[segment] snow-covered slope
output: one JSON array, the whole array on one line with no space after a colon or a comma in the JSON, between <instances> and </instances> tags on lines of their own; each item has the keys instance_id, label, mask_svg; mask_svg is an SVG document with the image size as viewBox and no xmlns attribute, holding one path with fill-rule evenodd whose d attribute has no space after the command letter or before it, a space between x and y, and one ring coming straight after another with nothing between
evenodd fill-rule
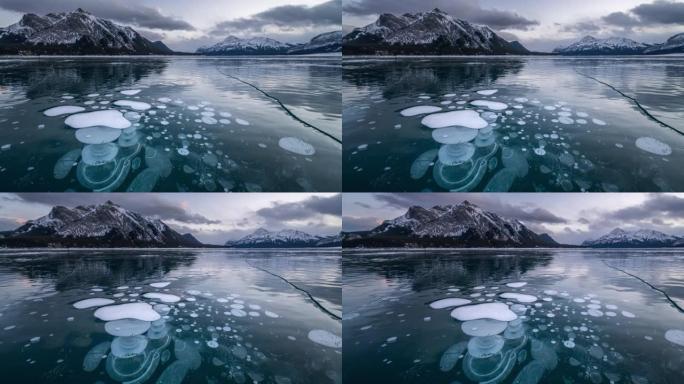
<instances>
[{"instance_id":1,"label":"snow-covered slope","mask_svg":"<svg viewBox=\"0 0 684 384\"><path fill-rule=\"evenodd\" d=\"M604 39L598 39L591 36L586 36L580 40L564 47L556 48L553 52L558 54L569 55L621 55L642 54L649 46L649 45L625 38L615 37Z\"/></svg>"},{"instance_id":2,"label":"snow-covered slope","mask_svg":"<svg viewBox=\"0 0 684 384\"><path fill-rule=\"evenodd\" d=\"M684 53L684 33L680 33L669 38L664 44L660 44L654 45L645 50L645 54L663 54Z\"/></svg>"},{"instance_id":3,"label":"snow-covered slope","mask_svg":"<svg viewBox=\"0 0 684 384\"><path fill-rule=\"evenodd\" d=\"M303 54L326 53L341 52L342 48L342 31L334 31L332 32L324 33L314 37L307 43L295 46L288 51L289 54Z\"/></svg>"},{"instance_id":4,"label":"snow-covered slope","mask_svg":"<svg viewBox=\"0 0 684 384\"><path fill-rule=\"evenodd\" d=\"M466 201L458 205L436 206L428 209L418 206L413 206L403 215L392 220L388 220L374 229L366 233L349 234L345 239L345 245L356 246L400 246L463 247L527 247L554 246L559 245L547 235L539 235L530 230L522 223L517 220L504 218L494 213L486 211L475 205Z\"/></svg>"},{"instance_id":5,"label":"snow-covered slope","mask_svg":"<svg viewBox=\"0 0 684 384\"><path fill-rule=\"evenodd\" d=\"M230 247L241 248L283 248L306 247L322 247L335 246L334 241L331 241L332 237L328 237L316 236L300 231L288 229L277 231L269 231L260 227L254 232L236 241L228 241L225 245Z\"/></svg>"},{"instance_id":6,"label":"snow-covered slope","mask_svg":"<svg viewBox=\"0 0 684 384\"><path fill-rule=\"evenodd\" d=\"M7 234L3 242L9 245L39 246L92 247L118 247L127 246L150 247L188 247L201 246L202 244L189 234L182 235L172 229L161 220L143 217L139 214L121 207L111 202L99 205L81 206L73 208L58 206L54 207L48 215L30 221L13 231Z\"/></svg>"},{"instance_id":7,"label":"snow-covered slope","mask_svg":"<svg viewBox=\"0 0 684 384\"><path fill-rule=\"evenodd\" d=\"M683 239L679 237L666 234L658 231L641 229L633 231L628 231L617 228L612 231L594 240L587 240L582 245L588 247L606 248L635 247L664 247L679 246Z\"/></svg>"},{"instance_id":8,"label":"snow-covered slope","mask_svg":"<svg viewBox=\"0 0 684 384\"><path fill-rule=\"evenodd\" d=\"M199 48L197 51L198 54L211 55L258 55L281 54L286 54L292 45L280 42L276 40L264 37L255 37L244 39L231 35L219 43L209 46Z\"/></svg>"},{"instance_id":9,"label":"snow-covered slope","mask_svg":"<svg viewBox=\"0 0 684 384\"><path fill-rule=\"evenodd\" d=\"M169 54L174 53L161 42L152 42L146 39L133 29L129 27L119 25L105 19L99 18L79 8L75 12L57 13L52 13L42 16L31 14L24 15L20 21L5 28L0 28L0 53L7 54Z\"/></svg>"},{"instance_id":10,"label":"snow-covered slope","mask_svg":"<svg viewBox=\"0 0 684 384\"><path fill-rule=\"evenodd\" d=\"M358 28L344 37L343 42L344 52L351 54L525 54L530 52L517 42L508 42L499 36L487 26L477 25L456 18L438 9L432 11L398 16L391 14L381 14L377 21L362 28Z\"/></svg>"}]
</instances>

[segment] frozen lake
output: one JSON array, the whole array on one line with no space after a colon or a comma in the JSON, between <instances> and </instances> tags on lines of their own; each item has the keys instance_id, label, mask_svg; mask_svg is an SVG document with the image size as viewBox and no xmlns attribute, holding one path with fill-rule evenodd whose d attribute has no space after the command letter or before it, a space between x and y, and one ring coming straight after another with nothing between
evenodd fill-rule
<instances>
[{"instance_id":1,"label":"frozen lake","mask_svg":"<svg viewBox=\"0 0 684 384\"><path fill-rule=\"evenodd\" d=\"M420 250L379 250L343 251L343 319L344 359L356 363L344 365L344 379L354 383L392 382L397 383L511 383L522 384L551 383L678 383L684 370L684 310L684 295L683 254L681 250ZM499 318L486 320L474 319L485 315Z\"/></svg>"},{"instance_id":2,"label":"frozen lake","mask_svg":"<svg viewBox=\"0 0 684 384\"><path fill-rule=\"evenodd\" d=\"M233 58L163 57L63 57L36 59L0 58L0 128L3 138L0 144L0 172L3 176L2 189L6 191L270 191L340 191L341 181L341 58L320 57Z\"/></svg>"},{"instance_id":3,"label":"frozen lake","mask_svg":"<svg viewBox=\"0 0 684 384\"><path fill-rule=\"evenodd\" d=\"M3 383L111 383L127 381L133 383L241 383L264 382L283 384L292 383L341 383L341 275L339 250L266 250L244 251L224 250L130 250L6 250L0 253L0 287L3 293L0 300L0 356L3 361Z\"/></svg>"},{"instance_id":4,"label":"frozen lake","mask_svg":"<svg viewBox=\"0 0 684 384\"><path fill-rule=\"evenodd\" d=\"M684 63L683 57L613 58L480 57L414 58L376 59L345 58L343 78L344 117L344 190L356 192L381 191L540 191L676 191L684 189L684 182L678 165L684 161Z\"/></svg>"}]
</instances>

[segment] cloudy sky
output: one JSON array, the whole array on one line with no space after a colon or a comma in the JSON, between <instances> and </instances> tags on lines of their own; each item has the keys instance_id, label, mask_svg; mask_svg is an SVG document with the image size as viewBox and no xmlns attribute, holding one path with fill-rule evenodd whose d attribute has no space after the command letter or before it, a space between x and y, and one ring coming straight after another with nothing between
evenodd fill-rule
<instances>
[{"instance_id":1,"label":"cloudy sky","mask_svg":"<svg viewBox=\"0 0 684 384\"><path fill-rule=\"evenodd\" d=\"M420 194L404 193L406 194L345 194L343 198L343 231L354 231L370 229L380 224L383 220L395 218L405 213L410 205L419 205L427 208L436 205L457 204L466 200L485 209L506 217L518 219L537 233L548 233L559 242L567 244L579 244L584 240L598 237L618 227L628 230L633 229L652 229L675 235L684 235L684 194L639 194L621 193L567 194L557 193L531 194L517 193L495 194L454 194L442 193Z\"/></svg>"},{"instance_id":2,"label":"cloudy sky","mask_svg":"<svg viewBox=\"0 0 684 384\"><path fill-rule=\"evenodd\" d=\"M376 20L378 14L386 12L397 14L429 10L435 8L439 8L458 18L487 25L500 32L504 38L520 40L528 49L539 51L549 51L558 46L590 34L596 37L622 36L646 43L661 43L675 34L684 32L684 0L576 0L560 1L538 0L343 0L343 22L345 30L366 25Z\"/></svg>"},{"instance_id":3,"label":"cloudy sky","mask_svg":"<svg viewBox=\"0 0 684 384\"><path fill-rule=\"evenodd\" d=\"M341 17L341 0L126 0L0 0L0 26L6 26L18 21L24 13L46 14L52 12L72 11L80 7L97 16L113 20L121 24L130 25L147 37L156 40L162 39L171 49L182 51L193 51L200 46L219 41L231 34L242 37L265 36L288 42L305 42L317 34L340 29Z\"/></svg>"},{"instance_id":4,"label":"cloudy sky","mask_svg":"<svg viewBox=\"0 0 684 384\"><path fill-rule=\"evenodd\" d=\"M192 232L200 241L211 244L221 244L228 240L234 240L252 232L260 227L270 230L295 229L318 235L329 235L339 233L341 226L341 196L337 194L274 193L224 194L144 193L113 193L109 194L75 193L29 193L25 194L0 194L0 230L8 230L16 228L28 220L37 218L47 214L54 205L73 207L78 205L99 204L110 200L121 206L146 216L159 218L182 233Z\"/></svg>"}]
</instances>

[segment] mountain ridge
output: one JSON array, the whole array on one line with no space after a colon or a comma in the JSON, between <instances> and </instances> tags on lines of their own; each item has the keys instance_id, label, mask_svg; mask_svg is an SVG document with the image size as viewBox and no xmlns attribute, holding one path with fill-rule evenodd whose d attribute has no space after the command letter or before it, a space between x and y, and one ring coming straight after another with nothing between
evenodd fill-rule
<instances>
[{"instance_id":1,"label":"mountain ridge","mask_svg":"<svg viewBox=\"0 0 684 384\"><path fill-rule=\"evenodd\" d=\"M615 228L610 232L595 239L587 240L582 243L582 246L593 248L650 248L673 247L684 247L684 238L677 236L667 234L659 231L642 229L627 231L620 228Z\"/></svg>"},{"instance_id":2,"label":"mountain ridge","mask_svg":"<svg viewBox=\"0 0 684 384\"><path fill-rule=\"evenodd\" d=\"M240 38L234 35L230 35L220 42L211 45L198 48L195 53L204 55L217 56L268 55L299 55L341 52L342 48L341 42L342 38L342 31L333 31L320 34L314 37L309 41L305 43L297 44L284 43L277 40L265 37L260 37Z\"/></svg>"},{"instance_id":3,"label":"mountain ridge","mask_svg":"<svg viewBox=\"0 0 684 384\"><path fill-rule=\"evenodd\" d=\"M302 231L287 229L276 231L269 231L263 228L259 228L252 233L234 241L226 241L225 246L233 248L299 248L322 247L336 247L341 245L341 239L339 235L325 236L320 236L312 235Z\"/></svg>"}]
</instances>

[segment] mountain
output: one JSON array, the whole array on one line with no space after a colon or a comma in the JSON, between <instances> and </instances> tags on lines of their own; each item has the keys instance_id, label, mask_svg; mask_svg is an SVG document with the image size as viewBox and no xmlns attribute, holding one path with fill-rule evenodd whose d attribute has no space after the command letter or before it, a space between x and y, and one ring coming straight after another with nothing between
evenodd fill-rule
<instances>
[{"instance_id":1,"label":"mountain","mask_svg":"<svg viewBox=\"0 0 684 384\"><path fill-rule=\"evenodd\" d=\"M166 247L201 247L202 243L189 234L181 235L160 220L146 218L139 214L123 208L109 201L104 204L69 208L61 206L55 206L48 215L30 221L13 231L6 232L0 240L0 245L11 247Z\"/></svg>"},{"instance_id":2,"label":"mountain","mask_svg":"<svg viewBox=\"0 0 684 384\"><path fill-rule=\"evenodd\" d=\"M684 246L684 238L670 235L658 231L641 229L634 231L627 231L617 228L607 234L602 236L597 239L584 241L582 246L586 247L601 248L640 248L677 247Z\"/></svg>"},{"instance_id":3,"label":"mountain","mask_svg":"<svg viewBox=\"0 0 684 384\"><path fill-rule=\"evenodd\" d=\"M483 55L527 54L531 53L518 42L509 42L500 37L488 27L474 24L453 17L437 8L432 11L398 16L387 13L380 15L376 22L355 30L343 37L343 50L345 54L389 54L396 55L405 54L409 55L418 54L452 54Z\"/></svg>"},{"instance_id":4,"label":"mountain","mask_svg":"<svg viewBox=\"0 0 684 384\"><path fill-rule=\"evenodd\" d=\"M288 52L288 54L308 54L327 53L342 52L342 31L334 31L321 34L314 37L307 43L298 45L292 48Z\"/></svg>"},{"instance_id":5,"label":"mountain","mask_svg":"<svg viewBox=\"0 0 684 384\"><path fill-rule=\"evenodd\" d=\"M286 54L293 45L280 42L276 40L264 37L256 37L245 39L240 38L231 35L219 43L197 49L196 53L206 55L219 55L223 56L240 55L269 55Z\"/></svg>"},{"instance_id":6,"label":"mountain","mask_svg":"<svg viewBox=\"0 0 684 384\"><path fill-rule=\"evenodd\" d=\"M671 37L663 44L657 44L650 47L645 50L644 53L649 54L663 54L684 53L684 33L680 33Z\"/></svg>"},{"instance_id":7,"label":"mountain","mask_svg":"<svg viewBox=\"0 0 684 384\"><path fill-rule=\"evenodd\" d=\"M132 28L119 25L105 19L98 18L80 8L73 12L61 13L51 13L44 16L33 14L25 14L20 21L5 28L0 28L0 54L44 55L59 54L79 55L92 54L104 54L111 55L126 54L131 55L172 54L173 52L160 41L153 42L143 37Z\"/></svg>"},{"instance_id":8,"label":"mountain","mask_svg":"<svg viewBox=\"0 0 684 384\"><path fill-rule=\"evenodd\" d=\"M301 231L287 229L275 232L260 228L254 232L236 241L227 241L225 246L235 248L297 248L320 247L333 247L340 246L341 242L338 236L314 236Z\"/></svg>"},{"instance_id":9,"label":"mountain","mask_svg":"<svg viewBox=\"0 0 684 384\"><path fill-rule=\"evenodd\" d=\"M580 40L564 47L557 48L552 52L563 55L636 55L644 53L645 50L650 47L648 44L640 43L630 39L615 37L604 39L598 39L591 36L586 36Z\"/></svg>"},{"instance_id":10,"label":"mountain","mask_svg":"<svg viewBox=\"0 0 684 384\"><path fill-rule=\"evenodd\" d=\"M403 215L392 220L388 220L370 231L345 234L342 245L352 247L555 247L560 245L547 234L539 235L530 230L522 223L514 219L508 219L482 209L466 201L458 205L436 206L428 209L418 206L413 206Z\"/></svg>"}]
</instances>

